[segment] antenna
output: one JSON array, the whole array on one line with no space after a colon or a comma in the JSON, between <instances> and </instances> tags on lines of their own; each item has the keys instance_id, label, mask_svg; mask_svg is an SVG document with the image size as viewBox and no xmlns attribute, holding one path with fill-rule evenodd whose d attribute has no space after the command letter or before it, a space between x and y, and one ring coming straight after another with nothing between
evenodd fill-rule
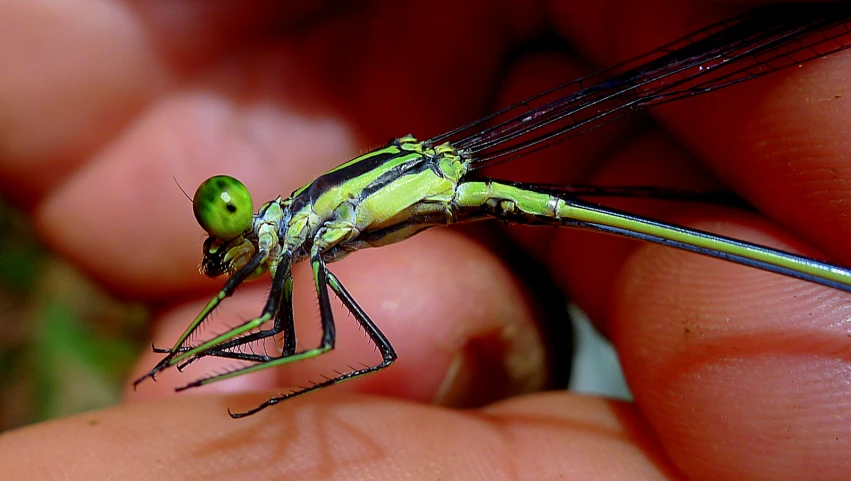
<instances>
[{"instance_id":1,"label":"antenna","mask_svg":"<svg viewBox=\"0 0 851 481\"><path fill-rule=\"evenodd\" d=\"M179 183L175 176L173 176L173 178L176 184L181 191L187 199L191 202L193 202L193 200L182 187Z\"/></svg>"}]
</instances>

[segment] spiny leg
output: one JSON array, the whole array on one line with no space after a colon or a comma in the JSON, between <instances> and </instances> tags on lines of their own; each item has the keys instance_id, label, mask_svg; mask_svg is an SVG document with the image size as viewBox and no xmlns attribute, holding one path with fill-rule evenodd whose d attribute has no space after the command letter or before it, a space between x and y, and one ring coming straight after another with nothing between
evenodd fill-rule
<instances>
[{"instance_id":1,"label":"spiny leg","mask_svg":"<svg viewBox=\"0 0 851 481\"><path fill-rule=\"evenodd\" d=\"M283 288L281 294L283 302L279 304L273 327L268 330L263 330L242 336L222 343L208 350L194 354L192 357L177 366L177 370L182 370L188 365L204 357L216 357L253 362L268 362L278 357L235 351L233 349L253 342L271 337L283 332L284 337L282 346L281 357L286 357L295 354L297 343L294 324L292 295L293 289L293 279L290 271L283 279L276 273L275 283L283 282ZM275 293L270 292L270 296Z\"/></svg>"},{"instance_id":2,"label":"spiny leg","mask_svg":"<svg viewBox=\"0 0 851 481\"><path fill-rule=\"evenodd\" d=\"M174 364L173 359L177 356L188 351L184 350L186 340L201 326L203 322L218 305L225 299L231 296L239 286L265 262L268 256L268 251L261 250L250 259L247 264L235 272L226 282L219 292L202 310L199 314L181 335L166 356L157 363L153 369L133 382L134 390L139 383L148 378L154 378L157 373Z\"/></svg>"},{"instance_id":3,"label":"spiny leg","mask_svg":"<svg viewBox=\"0 0 851 481\"><path fill-rule=\"evenodd\" d=\"M389 340L354 299L335 275L331 272L326 270L328 284L365 331L378 349L382 356L382 362L365 368L352 370L308 387L280 396L271 398L255 408L241 413L234 413L229 410L231 418L240 418L252 415L268 407L298 396L387 368L396 360L398 356Z\"/></svg>"},{"instance_id":4,"label":"spiny leg","mask_svg":"<svg viewBox=\"0 0 851 481\"><path fill-rule=\"evenodd\" d=\"M245 360L253 360L247 358L237 357L233 355L244 355L244 353L230 351L229 349L272 336L282 332L284 335L281 354L290 355L295 352L297 340L295 334L292 301L292 277L291 275L282 280L285 284L283 291L284 301L277 311L272 330L263 330L228 341L206 351L196 354L183 364L178 365L179 370L188 364L203 357L211 356ZM173 350L159 348L152 346L153 352L170 354ZM193 350L197 346L184 346L178 349L178 353L183 353Z\"/></svg>"},{"instance_id":5,"label":"spiny leg","mask_svg":"<svg viewBox=\"0 0 851 481\"><path fill-rule=\"evenodd\" d=\"M337 277L328 270L324 262L319 258L313 258L312 262L315 284L320 306L320 316L323 329L323 338L318 348L304 351L288 357L282 357L269 362L249 366L227 373L200 379L178 389L178 391L207 384L239 375L318 356L333 348L335 340L335 327L327 287L330 286L380 350L383 359L381 363L365 368L348 372L309 387L294 391L288 394L270 399L254 409L243 413L229 413L235 418L251 415L267 407L309 392L385 368L391 364L397 357L396 353L389 341L347 291Z\"/></svg>"},{"instance_id":6,"label":"spiny leg","mask_svg":"<svg viewBox=\"0 0 851 481\"><path fill-rule=\"evenodd\" d=\"M229 372L201 378L175 390L179 391L207 384L263 369L314 357L333 349L336 338L336 332L327 289L327 269L317 250L315 257L311 261L314 272L314 282L319 302L321 323L323 333L318 348L310 349L296 353L290 356L282 356L267 362L239 368Z\"/></svg>"},{"instance_id":7,"label":"spiny leg","mask_svg":"<svg viewBox=\"0 0 851 481\"><path fill-rule=\"evenodd\" d=\"M277 268L276 275L271 288L269 296L260 316L250 320L198 345L187 351L181 352L170 360L169 365L174 365L211 350L217 350L230 343L231 347L240 345L256 339L244 340L256 334L250 332L276 317L282 298L283 291L287 288L292 289L292 283L284 282L284 280L291 276L291 268L290 255L284 253ZM265 332L274 332L274 328Z\"/></svg>"},{"instance_id":8,"label":"spiny leg","mask_svg":"<svg viewBox=\"0 0 851 481\"><path fill-rule=\"evenodd\" d=\"M145 379L149 377L153 378L155 374L182 361L242 334L270 320L277 309L280 299L279 291L270 295L262 315L217 337L198 346L185 350L185 343L191 334L196 331L215 308L226 298L231 296L237 287L259 268L269 255L267 251L261 250L243 267L234 273L216 297L212 299L178 339L170 352L156 364L152 370L133 382L134 388ZM283 255L277 269L289 270L291 266L289 255ZM273 284L272 292L282 287Z\"/></svg>"}]
</instances>

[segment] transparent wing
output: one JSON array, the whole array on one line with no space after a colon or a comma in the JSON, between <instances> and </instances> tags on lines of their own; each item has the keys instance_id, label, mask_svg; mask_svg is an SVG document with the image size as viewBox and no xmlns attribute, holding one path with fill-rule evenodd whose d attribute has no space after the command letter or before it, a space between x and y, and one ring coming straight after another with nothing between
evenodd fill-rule
<instances>
[{"instance_id":1,"label":"transparent wing","mask_svg":"<svg viewBox=\"0 0 851 481\"><path fill-rule=\"evenodd\" d=\"M510 160L585 133L631 113L656 105L712 91L827 55L851 47L851 2L840 2L828 4L773 5L715 24L620 65L584 77L530 98L470 124L431 139L433 144L449 141L467 157L475 169Z\"/></svg>"}]
</instances>

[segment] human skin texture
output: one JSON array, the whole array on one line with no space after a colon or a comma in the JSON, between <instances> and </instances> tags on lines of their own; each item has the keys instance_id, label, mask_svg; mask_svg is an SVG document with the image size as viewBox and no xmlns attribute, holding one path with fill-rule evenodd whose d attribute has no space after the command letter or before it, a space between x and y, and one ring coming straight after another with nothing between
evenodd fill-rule
<instances>
[{"instance_id":1,"label":"human skin texture","mask_svg":"<svg viewBox=\"0 0 851 481\"><path fill-rule=\"evenodd\" d=\"M226 411L249 408L305 380L303 369L326 374L374 355L351 318L336 308L341 339L330 357L174 394L199 371L168 372L139 386L121 405L0 434L0 478L37 480L58 479L547 479L840 480L851 472L851 334L847 293L665 248L564 230L521 232L516 239L543 261L616 346L636 402L628 404L563 392L536 393L547 379L546 347L537 328L539 312L525 285L493 250L450 229L436 229L399 244L354 255L331 267L396 346L401 360L380 374L295 399L246 419L232 421ZM221 283L196 274L203 236L173 178L190 191L211 174L233 174L250 188L257 204L292 190L389 135L428 137L489 112L494 98L503 104L640 53L737 11L744 3L676 0L367 2L343 8L336 2L299 2L310 6L274 5L282 2L160 2L8 0L0 5L0 189L30 214L45 242L115 294L158 306L150 335L161 347L177 337ZM654 111L655 126L630 122L543 151L536 164L506 164L499 173L507 177L519 170L540 180L705 187L710 172L756 207L760 213L682 204L646 205L641 211L670 221L850 265L851 204L849 79L851 56L845 53ZM215 317L212 331L260 312L268 285L256 282L241 289ZM305 271L296 269L297 330L310 346L317 330L313 287ZM505 62L510 49L548 28L563 36L577 53L534 53ZM139 360L136 376L151 368L161 356L147 351ZM475 409L457 410L471 399L493 401Z\"/></svg>"}]
</instances>

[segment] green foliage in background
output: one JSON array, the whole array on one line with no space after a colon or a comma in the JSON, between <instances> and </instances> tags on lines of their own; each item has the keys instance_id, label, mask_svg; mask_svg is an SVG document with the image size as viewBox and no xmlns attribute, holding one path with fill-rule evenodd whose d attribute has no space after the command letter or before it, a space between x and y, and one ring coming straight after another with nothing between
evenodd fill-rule
<instances>
[{"instance_id":1,"label":"green foliage in background","mask_svg":"<svg viewBox=\"0 0 851 481\"><path fill-rule=\"evenodd\" d=\"M143 307L120 302L110 297L80 273L42 246L23 215L0 201L0 431L42 420L115 404L126 387L127 375L139 348L147 315Z\"/></svg>"}]
</instances>

